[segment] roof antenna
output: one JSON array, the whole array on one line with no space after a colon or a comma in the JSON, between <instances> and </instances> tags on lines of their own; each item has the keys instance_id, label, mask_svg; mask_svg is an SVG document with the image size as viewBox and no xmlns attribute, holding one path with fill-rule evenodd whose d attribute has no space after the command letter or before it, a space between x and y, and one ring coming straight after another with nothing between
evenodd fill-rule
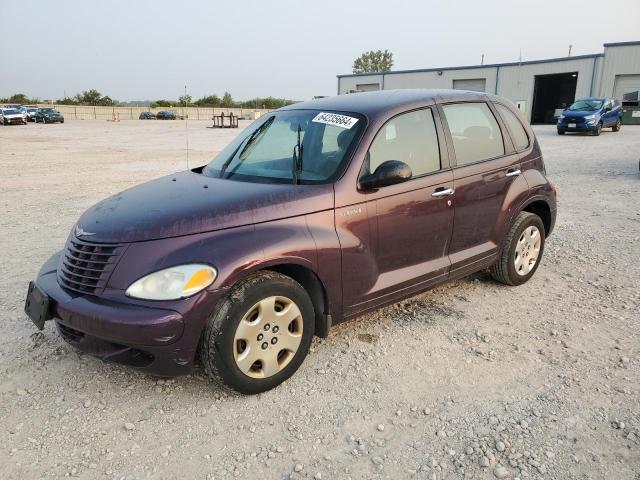
<instances>
[{"instance_id":1,"label":"roof antenna","mask_svg":"<svg viewBox=\"0 0 640 480\"><path fill-rule=\"evenodd\" d=\"M184 97L183 97L185 108L184 107L185 128L186 150L186 162L187 170L189 170L189 142L188 119L188 112L187 108L188 102L187 87L185 84L184 91Z\"/></svg>"},{"instance_id":2,"label":"roof antenna","mask_svg":"<svg viewBox=\"0 0 640 480\"><path fill-rule=\"evenodd\" d=\"M571 56L572 46L570 43L568 51L568 55L566 56L570 57Z\"/></svg>"},{"instance_id":3,"label":"roof antenna","mask_svg":"<svg viewBox=\"0 0 640 480\"><path fill-rule=\"evenodd\" d=\"M484 58L485 56L484 52L481 56L481 65L484 65Z\"/></svg>"}]
</instances>

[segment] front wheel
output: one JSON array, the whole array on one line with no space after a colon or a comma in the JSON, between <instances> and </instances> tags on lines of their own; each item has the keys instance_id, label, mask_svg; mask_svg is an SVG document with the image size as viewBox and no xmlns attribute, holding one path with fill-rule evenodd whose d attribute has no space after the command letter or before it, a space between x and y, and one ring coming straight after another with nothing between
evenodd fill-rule
<instances>
[{"instance_id":1,"label":"front wheel","mask_svg":"<svg viewBox=\"0 0 640 480\"><path fill-rule=\"evenodd\" d=\"M502 243L499 259L491 267L491 274L495 280L508 285L521 285L530 279L538 268L543 253L545 240L545 232L543 223L539 216L528 212L520 212Z\"/></svg>"},{"instance_id":2,"label":"front wheel","mask_svg":"<svg viewBox=\"0 0 640 480\"><path fill-rule=\"evenodd\" d=\"M622 120L618 119L615 124L612 128L613 133L614 132L616 132L620 131L621 127L621 121Z\"/></svg>"},{"instance_id":3,"label":"front wheel","mask_svg":"<svg viewBox=\"0 0 640 480\"><path fill-rule=\"evenodd\" d=\"M557 131L558 135L564 135L565 133L565 131L563 130L558 129Z\"/></svg>"},{"instance_id":4,"label":"front wheel","mask_svg":"<svg viewBox=\"0 0 640 480\"><path fill-rule=\"evenodd\" d=\"M597 128L593 131L593 135L598 136L600 135L602 130L603 126L601 122L599 122L596 127Z\"/></svg>"},{"instance_id":5,"label":"front wheel","mask_svg":"<svg viewBox=\"0 0 640 480\"><path fill-rule=\"evenodd\" d=\"M200 359L208 375L221 384L243 394L256 394L274 388L294 374L307 355L314 333L314 307L305 289L290 277L275 272L265 271L254 275L238 284L212 314L203 332L200 344Z\"/></svg>"}]
</instances>

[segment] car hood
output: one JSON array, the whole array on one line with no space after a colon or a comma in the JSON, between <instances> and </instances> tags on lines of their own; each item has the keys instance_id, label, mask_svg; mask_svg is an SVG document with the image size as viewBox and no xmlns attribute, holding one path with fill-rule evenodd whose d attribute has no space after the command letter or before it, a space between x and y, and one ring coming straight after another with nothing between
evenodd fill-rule
<instances>
[{"instance_id":1,"label":"car hood","mask_svg":"<svg viewBox=\"0 0 640 480\"><path fill-rule=\"evenodd\" d=\"M247 225L301 215L334 208L333 185L301 185L252 183L212 178L190 170L151 181L129 189L103 200L87 210L76 225L86 233L79 238L89 241L109 243L134 242L174 237Z\"/></svg>"},{"instance_id":2,"label":"car hood","mask_svg":"<svg viewBox=\"0 0 640 480\"><path fill-rule=\"evenodd\" d=\"M595 114L599 114L600 113L598 110L594 111L571 111L567 110L562 113L566 116L577 117L583 117Z\"/></svg>"},{"instance_id":3,"label":"car hood","mask_svg":"<svg viewBox=\"0 0 640 480\"><path fill-rule=\"evenodd\" d=\"M7 113L3 114L2 114L4 118L18 118L23 116L22 113L10 114L5 114Z\"/></svg>"}]
</instances>

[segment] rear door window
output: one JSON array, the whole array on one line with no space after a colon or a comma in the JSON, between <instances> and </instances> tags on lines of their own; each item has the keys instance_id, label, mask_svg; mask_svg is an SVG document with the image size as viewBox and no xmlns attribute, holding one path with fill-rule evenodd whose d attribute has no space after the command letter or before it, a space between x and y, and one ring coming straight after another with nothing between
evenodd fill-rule
<instances>
[{"instance_id":1,"label":"rear door window","mask_svg":"<svg viewBox=\"0 0 640 480\"><path fill-rule=\"evenodd\" d=\"M457 164L460 166L504 155L505 151L501 130L493 114L486 103L476 102L472 103L449 104L442 106L453 141Z\"/></svg>"},{"instance_id":2,"label":"rear door window","mask_svg":"<svg viewBox=\"0 0 640 480\"><path fill-rule=\"evenodd\" d=\"M495 106L507 127L515 146L516 150L519 151L524 149L529 146L529 139L525 129L520 121L517 117L510 109L503 105L495 103Z\"/></svg>"},{"instance_id":3,"label":"rear door window","mask_svg":"<svg viewBox=\"0 0 640 480\"><path fill-rule=\"evenodd\" d=\"M409 165L412 171L412 176L416 177L440 170L441 166L438 139L432 111L428 108L399 115L388 121L377 134L369 150L369 169L372 174L379 165L388 160L399 160Z\"/></svg>"}]
</instances>

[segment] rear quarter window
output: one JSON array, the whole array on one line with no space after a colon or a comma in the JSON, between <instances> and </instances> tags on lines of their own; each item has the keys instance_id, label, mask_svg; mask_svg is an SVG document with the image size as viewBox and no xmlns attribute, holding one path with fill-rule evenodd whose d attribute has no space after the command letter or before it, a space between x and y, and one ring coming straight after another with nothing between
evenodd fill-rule
<instances>
[{"instance_id":1,"label":"rear quarter window","mask_svg":"<svg viewBox=\"0 0 640 480\"><path fill-rule=\"evenodd\" d=\"M457 165L460 166L504 155L505 151L501 131L496 119L486 103L478 102L474 103L464 103L443 105L443 110L453 141Z\"/></svg>"},{"instance_id":2,"label":"rear quarter window","mask_svg":"<svg viewBox=\"0 0 640 480\"><path fill-rule=\"evenodd\" d=\"M503 105L495 103L495 106L507 127L516 149L518 151L522 150L528 147L530 142L526 131L521 122L517 117L510 109Z\"/></svg>"}]
</instances>

